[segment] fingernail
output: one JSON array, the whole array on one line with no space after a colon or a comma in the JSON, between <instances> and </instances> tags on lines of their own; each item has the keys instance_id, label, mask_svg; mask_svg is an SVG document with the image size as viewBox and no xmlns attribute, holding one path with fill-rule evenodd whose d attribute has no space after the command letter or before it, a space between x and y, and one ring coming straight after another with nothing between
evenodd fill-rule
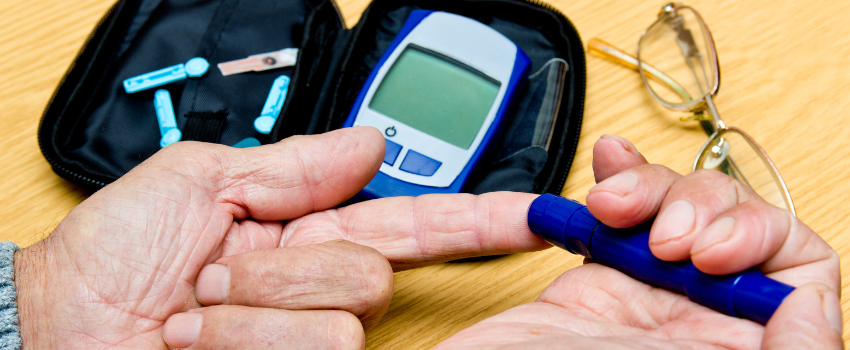
<instances>
[{"instance_id":1,"label":"fingernail","mask_svg":"<svg viewBox=\"0 0 850 350\"><path fill-rule=\"evenodd\" d=\"M678 200L667 206L657 217L653 226L650 244L655 245L660 245L684 236L692 232L695 222L695 209L693 205L687 201L683 200Z\"/></svg>"},{"instance_id":2,"label":"fingernail","mask_svg":"<svg viewBox=\"0 0 850 350\"><path fill-rule=\"evenodd\" d=\"M231 275L228 267L220 264L209 264L203 268L200 272L196 282L195 289L196 296L199 302L205 305L214 305L223 304L226 300L229 293Z\"/></svg>"},{"instance_id":3,"label":"fingernail","mask_svg":"<svg viewBox=\"0 0 850 350\"><path fill-rule=\"evenodd\" d=\"M601 182L589 190L589 193L608 192L623 197L634 191L638 184L639 181L638 176L631 172L625 172L613 176Z\"/></svg>"},{"instance_id":4,"label":"fingernail","mask_svg":"<svg viewBox=\"0 0 850 350\"><path fill-rule=\"evenodd\" d=\"M163 326L162 336L164 341L172 348L186 348L192 346L197 339L201 330L203 319L202 314L196 313L179 313L173 315L168 318Z\"/></svg>"},{"instance_id":5,"label":"fingernail","mask_svg":"<svg viewBox=\"0 0 850 350\"><path fill-rule=\"evenodd\" d=\"M831 327L838 333L842 333L843 325L843 321L841 311L840 302L836 294L831 292L825 292L821 294L822 304L824 315Z\"/></svg>"},{"instance_id":6,"label":"fingernail","mask_svg":"<svg viewBox=\"0 0 850 350\"><path fill-rule=\"evenodd\" d=\"M634 154L642 157L642 156L635 146L629 141L619 136L615 135L608 134L604 134L599 138L603 139L610 140L617 142L626 150Z\"/></svg>"},{"instance_id":7,"label":"fingernail","mask_svg":"<svg viewBox=\"0 0 850 350\"><path fill-rule=\"evenodd\" d=\"M730 217L724 217L717 220L704 229L699 238L694 244L691 250L693 255L695 255L725 241L729 240L733 231L736 222L734 218Z\"/></svg>"}]
</instances>

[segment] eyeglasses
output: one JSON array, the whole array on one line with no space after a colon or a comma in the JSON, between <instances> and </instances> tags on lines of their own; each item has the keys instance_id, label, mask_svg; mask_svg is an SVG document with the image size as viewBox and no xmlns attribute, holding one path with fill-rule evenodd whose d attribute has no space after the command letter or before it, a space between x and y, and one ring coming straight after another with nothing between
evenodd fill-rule
<instances>
[{"instance_id":1,"label":"eyeglasses","mask_svg":"<svg viewBox=\"0 0 850 350\"><path fill-rule=\"evenodd\" d=\"M614 62L639 72L644 83L651 95L666 108L678 111L693 112L691 116L679 118L683 121L698 121L710 137L702 147L693 164L693 171L704 169L718 170L731 176L746 184L771 204L788 210L796 216L795 209L788 189L776 166L760 145L741 129L726 125L720 117L713 100L719 89L720 81L720 71L714 42L707 26L699 14L690 7L673 3L664 6L657 19L642 35L639 41L636 58L601 40L594 38L589 41L588 49L591 54Z\"/></svg>"}]
</instances>

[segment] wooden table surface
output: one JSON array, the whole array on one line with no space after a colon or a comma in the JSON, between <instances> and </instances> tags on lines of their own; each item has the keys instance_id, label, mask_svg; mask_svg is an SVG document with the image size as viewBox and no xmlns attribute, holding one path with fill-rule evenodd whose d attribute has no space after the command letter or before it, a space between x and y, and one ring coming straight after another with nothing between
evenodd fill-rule
<instances>
[{"instance_id":1,"label":"wooden table surface","mask_svg":"<svg viewBox=\"0 0 850 350\"><path fill-rule=\"evenodd\" d=\"M714 34L722 69L722 89L715 102L727 123L746 130L765 147L783 174L797 206L799 217L829 242L842 258L843 290L846 286L850 250L850 237L842 227L850 226L850 159L850 127L846 114L850 106L850 1L833 0L814 3L789 0L714 1L700 0L687 3L700 11ZM0 199L1 239L13 241L24 247L45 237L71 209L88 196L86 192L55 175L38 150L36 132L41 114L53 91L94 26L114 0L0 0ZM469 325L514 306L531 301L560 273L581 263L580 259L563 251L552 249L542 252L513 255L479 262L449 263L396 274L396 290L391 306L380 325L367 334L369 349L430 347ZM706 135L694 124L682 123L653 100L645 90L638 75L599 58L588 56L586 105L579 149L562 195L583 201L592 184L591 147L601 134L617 134L632 140L648 159L686 174ZM641 32L652 22L663 2L616 0L547 0L574 22L584 41L596 36L633 53ZM369 0L341 0L340 6L349 27L355 24ZM842 301L847 329L850 297L845 291Z\"/></svg>"}]
</instances>

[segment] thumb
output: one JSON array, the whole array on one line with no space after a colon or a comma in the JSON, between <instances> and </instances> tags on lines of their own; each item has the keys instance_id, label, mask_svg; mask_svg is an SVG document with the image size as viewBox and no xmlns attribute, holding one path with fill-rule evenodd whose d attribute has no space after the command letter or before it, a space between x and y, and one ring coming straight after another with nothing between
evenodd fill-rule
<instances>
[{"instance_id":1,"label":"thumb","mask_svg":"<svg viewBox=\"0 0 850 350\"><path fill-rule=\"evenodd\" d=\"M631 142L619 136L606 134L601 136L593 146L592 166L596 182L598 183L625 170L641 165L648 164L648 161L640 153Z\"/></svg>"},{"instance_id":2,"label":"thumb","mask_svg":"<svg viewBox=\"0 0 850 350\"><path fill-rule=\"evenodd\" d=\"M204 201L216 203L223 211L228 211L237 219L251 218L262 221L290 220L312 212L331 208L352 197L370 181L379 170L384 154L385 141L377 129L370 127L353 127L333 131L318 135L294 136L274 144L244 149L205 143L181 142L165 148L117 181L123 183L122 190L130 189L143 193L153 193L166 198L195 198L199 195L205 196ZM117 195L96 194L93 198L111 199ZM108 187L103 193L116 190Z\"/></svg>"},{"instance_id":3,"label":"thumb","mask_svg":"<svg viewBox=\"0 0 850 350\"><path fill-rule=\"evenodd\" d=\"M784 300L766 326L762 349L843 349L842 332L842 317L838 294L825 285L817 283L810 283L797 288Z\"/></svg>"}]
</instances>

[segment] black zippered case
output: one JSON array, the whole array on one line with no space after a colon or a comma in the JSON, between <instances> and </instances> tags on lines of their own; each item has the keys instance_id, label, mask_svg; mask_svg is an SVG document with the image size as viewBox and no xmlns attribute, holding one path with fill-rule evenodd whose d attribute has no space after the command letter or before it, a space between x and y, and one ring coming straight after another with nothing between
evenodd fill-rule
<instances>
[{"instance_id":1,"label":"black zippered case","mask_svg":"<svg viewBox=\"0 0 850 350\"><path fill-rule=\"evenodd\" d=\"M353 29L347 29L333 0L121 0L104 16L57 88L42 118L38 133L40 149L57 174L94 191L112 182L159 150L160 133L153 103L154 89L127 95L122 85L124 79L187 61L191 57L204 57L212 64L206 76L167 85L184 139L232 145L249 136L269 144L297 134L317 134L342 127L368 74L395 37L410 12L418 8L459 14L480 21L505 35L526 52L531 60L529 75L538 73L522 88L504 122L502 136L494 140L462 191L476 194L500 190L541 193L561 193L577 147L583 111L585 88L585 56L578 33L566 17L546 4L523 0L374 0ZM285 48L299 48L298 61L293 67L223 77L215 64ZM283 74L292 77L286 101L270 135L259 134L253 128L274 79ZM549 62L561 58L569 69L559 82L564 90L549 108L541 108L541 101L552 86L552 79L538 79ZM539 141L541 110L548 109L554 117L544 148Z\"/></svg>"}]
</instances>

